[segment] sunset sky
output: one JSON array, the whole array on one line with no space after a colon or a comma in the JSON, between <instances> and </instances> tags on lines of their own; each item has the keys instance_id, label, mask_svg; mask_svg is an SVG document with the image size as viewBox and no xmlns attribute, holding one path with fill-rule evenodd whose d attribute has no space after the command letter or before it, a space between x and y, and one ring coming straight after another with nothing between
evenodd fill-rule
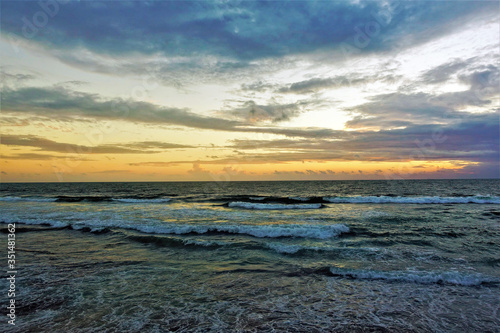
<instances>
[{"instance_id":1,"label":"sunset sky","mask_svg":"<svg viewBox=\"0 0 500 333\"><path fill-rule=\"evenodd\" d=\"M1 76L1 180L5 182L46 181L119 181L387 179L439 178L499 178L500 10L499 1L424 1L418 2L364 1L215 1L191 2L119 1L99 2L46 0L39 1L2 1L0 52Z\"/></svg>"}]
</instances>

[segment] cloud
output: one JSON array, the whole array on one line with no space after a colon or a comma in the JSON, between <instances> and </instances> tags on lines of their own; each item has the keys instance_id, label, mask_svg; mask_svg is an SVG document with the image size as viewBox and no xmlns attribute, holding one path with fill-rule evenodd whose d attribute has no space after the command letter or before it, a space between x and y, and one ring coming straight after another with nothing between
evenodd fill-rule
<instances>
[{"instance_id":1,"label":"cloud","mask_svg":"<svg viewBox=\"0 0 500 333\"><path fill-rule=\"evenodd\" d=\"M470 63L474 61L474 59L469 59L465 60L454 60L441 65L430 70L426 72L422 75L422 79L425 83L434 84L445 82L449 80L451 76L455 74L460 70L465 69Z\"/></svg>"},{"instance_id":2,"label":"cloud","mask_svg":"<svg viewBox=\"0 0 500 333\"><path fill-rule=\"evenodd\" d=\"M158 153L161 151L152 151L148 149L159 149L190 148L193 146L180 145L176 144L152 141L139 142L126 144L109 144L94 146L79 145L75 144L62 143L47 139L31 135L2 135L0 144L5 145L31 147L36 148L41 151L75 154L133 154Z\"/></svg>"},{"instance_id":3,"label":"cloud","mask_svg":"<svg viewBox=\"0 0 500 333\"><path fill-rule=\"evenodd\" d=\"M468 114L459 110L470 106L483 108L490 107L490 111L495 110L491 100L500 96L500 70L494 66L488 66L486 70L475 71L469 74L460 76L460 80L470 85L469 90L436 94L420 92L410 94L398 93L400 92L377 95L370 98L370 102L347 109L357 115L345 124L347 128L370 128L375 129L392 128L414 124L426 124L445 123L462 118Z\"/></svg>"},{"instance_id":4,"label":"cloud","mask_svg":"<svg viewBox=\"0 0 500 333\"><path fill-rule=\"evenodd\" d=\"M209 171L204 169L197 163L193 163L193 168L187 171L189 174L198 175L207 175L211 173Z\"/></svg>"},{"instance_id":5,"label":"cloud","mask_svg":"<svg viewBox=\"0 0 500 333\"><path fill-rule=\"evenodd\" d=\"M498 5L490 1L426 2L380 1L196 2L74 2L59 4L58 13L41 29L25 26L41 8L38 2L2 2L1 42L9 42L12 32L24 41L19 45L33 63L16 66L17 72L2 67L2 124L8 126L40 126L44 120L71 122L119 121L156 127L164 125L204 130L202 136L212 131L232 132L231 138L248 136L253 139L259 134L279 135L273 140L235 140L215 153L207 152L206 160L189 161L187 157L174 161L135 161L129 165L170 166L176 164L194 164L191 173L204 174L203 164L260 163L282 163L306 161L403 161L413 159L442 161L477 162L484 166L498 159L498 104L500 77L496 44L491 48L497 36ZM3 145L30 147L32 153L15 155L10 158L53 159L62 157L34 152L117 154L157 153L169 149L196 148L167 142L148 141L114 144L64 143L32 135L3 137ZM81 73L82 77L64 76L90 80L101 72L130 83L145 75L156 83L181 89L188 96L175 96L172 106L103 96L117 90L104 90L101 83L74 80L44 87L27 86L57 80L47 70L63 73ZM341 111L352 118L345 124L347 130L337 130L309 125L326 126ZM27 70L41 65L40 58L48 60L43 76ZM310 127L286 127L285 122L299 118ZM304 170L302 175L328 176L328 170ZM216 104L225 106L206 113L194 107ZM182 108L182 104L197 93L196 98L188 101L190 108ZM426 57L438 49L436 56L427 63ZM33 37L22 38L29 28ZM416 55L423 55L421 63L416 64ZM9 58L8 63L17 64L18 60ZM357 89L338 89L350 86Z\"/></svg>"},{"instance_id":6,"label":"cloud","mask_svg":"<svg viewBox=\"0 0 500 333\"><path fill-rule=\"evenodd\" d=\"M12 84L23 83L23 82L32 80L36 78L36 76L32 74L15 73L15 74L7 72L2 69L1 73L0 71L0 76L3 84Z\"/></svg>"},{"instance_id":7,"label":"cloud","mask_svg":"<svg viewBox=\"0 0 500 333\"><path fill-rule=\"evenodd\" d=\"M248 83L250 84L245 83L241 85L240 90L245 91L258 92L262 92L270 90L275 90L273 89L277 86L274 84L267 83L260 80L259 81L252 83Z\"/></svg>"},{"instance_id":8,"label":"cloud","mask_svg":"<svg viewBox=\"0 0 500 333\"><path fill-rule=\"evenodd\" d=\"M279 128L267 126L249 126L248 121L243 122L221 118L201 116L186 109L159 106L151 103L119 99L106 99L97 94L93 94L71 90L67 88L55 87L23 87L15 89L11 88L5 89L2 93L2 113L7 114L27 114L67 121L87 119L108 120L119 120L137 123L176 125L202 129L236 132L247 132L276 134L299 137L336 137L342 135L342 131L314 127L294 128ZM291 104L282 107L278 105L266 106L268 118L277 120L281 118L294 115L294 110L300 110L301 105L308 105L308 101L301 101L296 107ZM266 111L262 108L260 117L265 116Z\"/></svg>"},{"instance_id":9,"label":"cloud","mask_svg":"<svg viewBox=\"0 0 500 333\"><path fill-rule=\"evenodd\" d=\"M165 162L139 162L129 164L135 166L148 166L163 167L181 164L195 164L199 165L210 164L226 165L237 164L278 164L292 162L317 161L358 161L381 162L436 161L461 161L465 163L473 162L482 164L495 163L500 160L500 127L498 120L500 116L500 112L493 112L482 114L470 114L456 123L445 126L437 124L425 125L413 125L403 129L387 130L364 132L345 132L343 137L335 140L315 138L263 140L231 140L232 144L226 147L235 151L232 155L202 160L177 160Z\"/></svg>"},{"instance_id":10,"label":"cloud","mask_svg":"<svg viewBox=\"0 0 500 333\"><path fill-rule=\"evenodd\" d=\"M12 156L1 155L2 159L11 160L56 160L77 161L94 161L91 159L85 158L80 155L72 156L59 156L47 154L29 153L19 153L21 154L10 155Z\"/></svg>"},{"instance_id":11,"label":"cloud","mask_svg":"<svg viewBox=\"0 0 500 333\"><path fill-rule=\"evenodd\" d=\"M216 118L199 116L185 109L162 107L150 103L119 99L105 99L97 94L85 93L63 88L49 87L24 87L17 89L4 89L2 96L2 107L4 112L19 113L29 113L47 117L64 119L82 117L98 119L125 120L133 122L171 124L199 128L223 130L227 128L232 128L239 124L233 121Z\"/></svg>"},{"instance_id":12,"label":"cloud","mask_svg":"<svg viewBox=\"0 0 500 333\"><path fill-rule=\"evenodd\" d=\"M243 155L240 160L253 160L265 159L286 161L287 160L352 160L375 161L402 161L415 159L440 161L445 160L461 160L487 162L498 161L500 148L500 126L498 120L500 116L500 111L481 114L463 114L461 118L456 118L454 123L447 125L434 124L424 125L412 125L402 129L359 132L346 132L350 134L336 140L322 139L308 139L292 140L288 139L272 140L233 140L229 148L240 150L264 151L275 150L279 153L256 155Z\"/></svg>"},{"instance_id":13,"label":"cloud","mask_svg":"<svg viewBox=\"0 0 500 333\"><path fill-rule=\"evenodd\" d=\"M493 95L500 93L500 71L498 67L493 65L487 65L489 66L484 66L469 74L460 76L461 81L470 85L470 90L485 97Z\"/></svg>"},{"instance_id":14,"label":"cloud","mask_svg":"<svg viewBox=\"0 0 500 333\"><path fill-rule=\"evenodd\" d=\"M269 121L275 123L289 120L299 115L306 110L308 105L313 103L310 101L298 101L294 103L284 104L280 104L276 102L272 102L267 105L259 105L251 100L249 101L241 102L239 106L231 110L221 112L221 114L230 115L238 119L240 119L250 124L254 124Z\"/></svg>"},{"instance_id":15,"label":"cloud","mask_svg":"<svg viewBox=\"0 0 500 333\"><path fill-rule=\"evenodd\" d=\"M112 170L94 171L88 173L99 174L103 174L112 173L110 174L119 173L129 173L132 171L130 170L123 170L117 169L119 170Z\"/></svg>"},{"instance_id":16,"label":"cloud","mask_svg":"<svg viewBox=\"0 0 500 333\"><path fill-rule=\"evenodd\" d=\"M311 93L315 93L322 90L331 88L348 87L371 82L393 82L401 77L391 74L382 73L372 74L368 74L350 73L345 75L338 75L333 77L323 78L313 78L306 80L296 82L276 90L276 92L283 93L306 94Z\"/></svg>"},{"instance_id":17,"label":"cloud","mask_svg":"<svg viewBox=\"0 0 500 333\"><path fill-rule=\"evenodd\" d=\"M65 50L83 48L99 54L121 55L139 52L143 54L162 54L168 56L189 56L195 53L227 57L242 60L251 60L282 56L288 54L305 53L320 49L335 49L347 41L354 43L359 32L372 34L371 42L358 50L365 53L400 48L404 45L424 42L462 26L473 17L497 11L496 3L492 2L401 2L395 1L354 3L350 2L293 2L287 3L259 1L251 2L140 2L72 2L60 4L57 15L51 18L48 29L23 29L23 17L30 19L41 8L33 2L2 2L3 19L0 25L4 33L24 34L49 48ZM379 30L384 29L380 35L375 35L377 25ZM426 25L419 24L425 19Z\"/></svg>"},{"instance_id":18,"label":"cloud","mask_svg":"<svg viewBox=\"0 0 500 333\"><path fill-rule=\"evenodd\" d=\"M280 92L307 93L314 92L318 90L332 87L345 86L350 85L351 81L345 77L339 77L335 78L314 78L307 80L293 83L289 87L285 87L278 90Z\"/></svg>"}]
</instances>

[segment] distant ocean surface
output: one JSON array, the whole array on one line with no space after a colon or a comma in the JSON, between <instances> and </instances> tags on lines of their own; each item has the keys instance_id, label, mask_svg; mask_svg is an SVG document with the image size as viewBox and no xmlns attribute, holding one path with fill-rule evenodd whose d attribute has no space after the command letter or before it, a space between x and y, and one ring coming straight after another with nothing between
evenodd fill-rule
<instances>
[{"instance_id":1,"label":"distant ocean surface","mask_svg":"<svg viewBox=\"0 0 500 333\"><path fill-rule=\"evenodd\" d=\"M16 223L17 317L15 328L7 324L4 316L1 330L7 332L218 332L500 332L500 180L408 180L401 181L210 182L128 183L52 183L0 185L0 207L4 246L8 223ZM5 269L0 275L2 309L8 303Z\"/></svg>"}]
</instances>

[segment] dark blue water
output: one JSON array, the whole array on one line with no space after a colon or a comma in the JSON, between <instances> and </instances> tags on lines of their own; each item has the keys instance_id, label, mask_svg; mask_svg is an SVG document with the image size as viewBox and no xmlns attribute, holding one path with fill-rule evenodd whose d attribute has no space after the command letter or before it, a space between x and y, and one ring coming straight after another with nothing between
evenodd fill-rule
<instances>
[{"instance_id":1,"label":"dark blue water","mask_svg":"<svg viewBox=\"0 0 500 333\"><path fill-rule=\"evenodd\" d=\"M19 316L16 329L44 331L174 331L178 332L289 331L379 331L410 332L433 331L446 332L467 331L496 332L499 324L500 260L500 180L434 180L430 181L352 181L189 183L102 183L0 184L1 222L16 223L19 252Z\"/></svg>"}]
</instances>

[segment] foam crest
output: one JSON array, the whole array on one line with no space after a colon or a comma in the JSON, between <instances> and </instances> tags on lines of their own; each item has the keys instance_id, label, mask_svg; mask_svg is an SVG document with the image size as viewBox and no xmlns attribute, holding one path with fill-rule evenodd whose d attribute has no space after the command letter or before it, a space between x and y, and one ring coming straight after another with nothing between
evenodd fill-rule
<instances>
[{"instance_id":1,"label":"foam crest","mask_svg":"<svg viewBox=\"0 0 500 333\"><path fill-rule=\"evenodd\" d=\"M389 196L352 196L350 197L324 197L323 200L332 203L380 203L413 204L466 204L470 203L479 204L495 204L500 203L500 197L492 196L478 196L456 197L423 196L419 197L403 197L399 196L395 197Z\"/></svg>"},{"instance_id":2,"label":"foam crest","mask_svg":"<svg viewBox=\"0 0 500 333\"><path fill-rule=\"evenodd\" d=\"M7 202L53 202L57 200L56 198L35 197L25 197L7 196L3 196L5 197L0 197L0 201Z\"/></svg>"},{"instance_id":3,"label":"foam crest","mask_svg":"<svg viewBox=\"0 0 500 333\"><path fill-rule=\"evenodd\" d=\"M28 220L24 220L26 219L21 220L13 218L8 218L4 220L0 220L0 223L7 224L11 223L29 225L41 225L50 226L56 228L61 228L68 227L70 224L66 222L51 220L53 219L46 219Z\"/></svg>"},{"instance_id":4,"label":"foam crest","mask_svg":"<svg viewBox=\"0 0 500 333\"><path fill-rule=\"evenodd\" d=\"M129 227L145 233L168 234L186 234L193 233L202 234L212 232L239 234L244 234L260 238L296 237L307 238L313 238L324 239L336 237L342 233L349 232L349 228L342 224L338 224L325 226L296 224L286 225L231 225L222 224L218 225L180 225L158 226L143 226Z\"/></svg>"}]
</instances>

